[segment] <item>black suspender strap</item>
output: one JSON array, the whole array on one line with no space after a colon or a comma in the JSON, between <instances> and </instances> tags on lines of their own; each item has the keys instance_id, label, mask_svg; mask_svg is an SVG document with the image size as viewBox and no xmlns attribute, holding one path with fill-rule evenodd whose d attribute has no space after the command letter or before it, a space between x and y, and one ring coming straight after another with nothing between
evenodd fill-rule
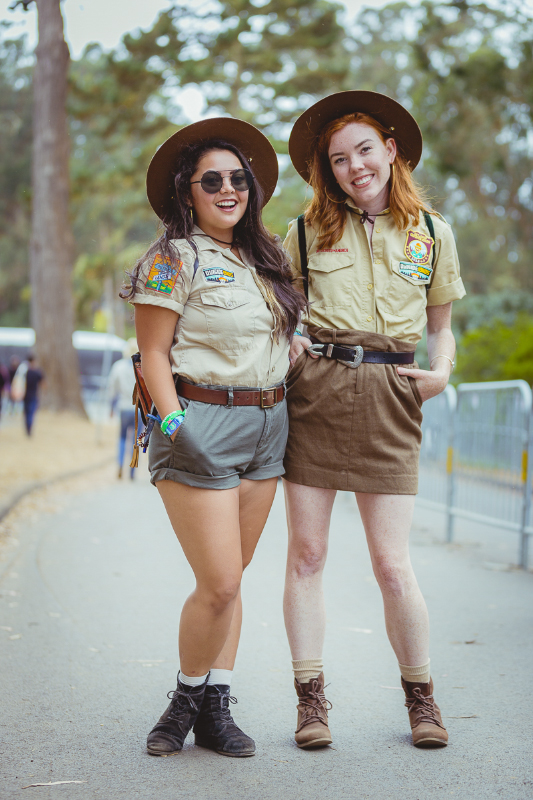
<instances>
[{"instance_id":1,"label":"black suspender strap","mask_svg":"<svg viewBox=\"0 0 533 800\"><path fill-rule=\"evenodd\" d=\"M300 256L301 272L303 279L304 290L306 298L308 299L308 262L304 214L297 217L299 252Z\"/></svg>"}]
</instances>

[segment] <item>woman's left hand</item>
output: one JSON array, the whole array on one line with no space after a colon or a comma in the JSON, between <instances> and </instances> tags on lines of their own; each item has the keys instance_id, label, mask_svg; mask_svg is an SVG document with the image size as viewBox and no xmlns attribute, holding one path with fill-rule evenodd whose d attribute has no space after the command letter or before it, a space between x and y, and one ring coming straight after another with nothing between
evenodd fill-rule
<instances>
[{"instance_id":1,"label":"woman's left hand","mask_svg":"<svg viewBox=\"0 0 533 800\"><path fill-rule=\"evenodd\" d=\"M415 379L418 391L423 402L441 393L446 387L449 381L450 369L444 366L436 370L409 369L404 367L399 366L397 369L398 374L404 376L408 376Z\"/></svg>"}]
</instances>

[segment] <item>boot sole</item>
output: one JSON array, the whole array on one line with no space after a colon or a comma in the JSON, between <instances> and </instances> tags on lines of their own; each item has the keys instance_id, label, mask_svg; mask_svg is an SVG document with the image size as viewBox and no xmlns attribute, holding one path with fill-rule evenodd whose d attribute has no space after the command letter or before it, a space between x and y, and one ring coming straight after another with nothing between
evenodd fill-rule
<instances>
[{"instance_id":1,"label":"boot sole","mask_svg":"<svg viewBox=\"0 0 533 800\"><path fill-rule=\"evenodd\" d=\"M232 753L217 749L217 748L205 742L200 741L195 738L195 745L212 751L224 756L236 758L243 758L250 757L255 755L255 750L252 752Z\"/></svg>"},{"instance_id":2,"label":"boot sole","mask_svg":"<svg viewBox=\"0 0 533 800\"><path fill-rule=\"evenodd\" d=\"M448 743L444 741L438 739L430 738L426 738L414 743L414 746L423 749L434 749L444 747L446 747Z\"/></svg>"},{"instance_id":3,"label":"boot sole","mask_svg":"<svg viewBox=\"0 0 533 800\"><path fill-rule=\"evenodd\" d=\"M296 742L298 748L303 749L312 749L324 747L332 744L332 739L324 738L313 740L305 743L301 743Z\"/></svg>"},{"instance_id":4,"label":"boot sole","mask_svg":"<svg viewBox=\"0 0 533 800\"><path fill-rule=\"evenodd\" d=\"M170 752L166 753L160 752L147 748L147 753L153 756L164 757L166 757L178 754L182 751L181 750L177 750Z\"/></svg>"}]
</instances>

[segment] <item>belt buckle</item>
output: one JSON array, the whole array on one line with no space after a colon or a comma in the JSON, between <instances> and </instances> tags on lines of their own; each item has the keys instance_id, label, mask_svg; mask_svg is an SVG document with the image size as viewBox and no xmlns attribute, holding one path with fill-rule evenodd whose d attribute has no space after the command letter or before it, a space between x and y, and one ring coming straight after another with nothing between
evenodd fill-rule
<instances>
[{"instance_id":1,"label":"belt buckle","mask_svg":"<svg viewBox=\"0 0 533 800\"><path fill-rule=\"evenodd\" d=\"M363 360L364 352L363 348L360 346L356 346L352 349L355 351L353 361L348 361L337 359L340 363L352 369L355 369L359 367Z\"/></svg>"},{"instance_id":2,"label":"belt buckle","mask_svg":"<svg viewBox=\"0 0 533 800\"><path fill-rule=\"evenodd\" d=\"M260 406L262 409L274 407L277 403L276 398L276 389L260 389ZM265 402L265 393L272 392L273 396L273 402L269 404Z\"/></svg>"}]
</instances>

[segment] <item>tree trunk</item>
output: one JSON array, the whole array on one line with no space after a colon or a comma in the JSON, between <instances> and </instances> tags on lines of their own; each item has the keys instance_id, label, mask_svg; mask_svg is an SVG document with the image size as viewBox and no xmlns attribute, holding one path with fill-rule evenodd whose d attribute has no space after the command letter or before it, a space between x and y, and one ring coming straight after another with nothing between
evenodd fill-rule
<instances>
[{"instance_id":1,"label":"tree trunk","mask_svg":"<svg viewBox=\"0 0 533 800\"><path fill-rule=\"evenodd\" d=\"M36 351L38 360L46 375L45 404L55 410L69 409L84 413L80 390L78 358L72 343L72 335L74 328L74 305L71 284L71 276L73 257L73 242L69 217L69 141L66 112L67 78L69 63L69 51L63 35L63 21L60 8L60 0L36 0L38 12L38 40L34 78L34 126L32 178L33 190L31 255L30 267L32 294L31 306L32 322L36 335Z\"/></svg>"}]
</instances>

